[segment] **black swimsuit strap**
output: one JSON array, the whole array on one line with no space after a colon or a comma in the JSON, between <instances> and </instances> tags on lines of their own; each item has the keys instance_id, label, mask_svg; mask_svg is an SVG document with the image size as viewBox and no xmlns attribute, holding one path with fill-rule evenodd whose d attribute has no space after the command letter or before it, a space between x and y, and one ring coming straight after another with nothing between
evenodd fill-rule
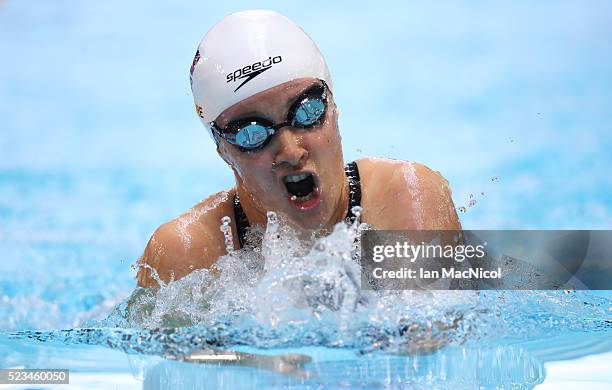
<instances>
[{"instance_id":1,"label":"black swimsuit strap","mask_svg":"<svg viewBox=\"0 0 612 390\"><path fill-rule=\"evenodd\" d=\"M240 245L241 248L244 248L246 242L246 238L247 230L250 226L248 219L242 207L241 206L239 197L237 191L234 196L233 202L233 206L235 218L237 232Z\"/></svg>"},{"instance_id":2,"label":"black swimsuit strap","mask_svg":"<svg viewBox=\"0 0 612 390\"><path fill-rule=\"evenodd\" d=\"M356 217L352 210L353 207L360 206L361 200L361 188L359 172L356 162L349 162L345 168L345 173L347 177L349 185L349 195L348 210L345 219L347 222L352 223L355 221ZM246 238L247 230L250 226L248 219L241 205L239 197L237 193L235 193L233 201L233 206L238 237L241 248L243 248L246 242Z\"/></svg>"},{"instance_id":3,"label":"black swimsuit strap","mask_svg":"<svg viewBox=\"0 0 612 390\"><path fill-rule=\"evenodd\" d=\"M353 161L347 164L345 168L345 172L348 180L349 186L349 198L347 216L346 214L345 220L351 224L355 221L356 217L352 210L354 206L360 206L361 202L361 188L359 172L356 162Z\"/></svg>"}]
</instances>

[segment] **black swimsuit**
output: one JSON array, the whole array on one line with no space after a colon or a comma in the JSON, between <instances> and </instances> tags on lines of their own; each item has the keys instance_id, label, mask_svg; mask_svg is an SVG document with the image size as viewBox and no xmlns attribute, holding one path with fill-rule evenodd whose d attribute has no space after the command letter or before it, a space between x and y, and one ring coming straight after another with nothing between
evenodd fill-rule
<instances>
[{"instance_id":1,"label":"black swimsuit","mask_svg":"<svg viewBox=\"0 0 612 390\"><path fill-rule=\"evenodd\" d=\"M352 223L355 221L356 217L352 210L356 206L360 206L361 200L361 188L359 172L356 162L349 162L345 168L345 173L347 177L349 186L349 195L348 210L345 219L347 222ZM242 207L241 206L239 196L235 192L233 204L236 225L239 241L241 248L245 246L247 230L250 226L248 219Z\"/></svg>"}]
</instances>

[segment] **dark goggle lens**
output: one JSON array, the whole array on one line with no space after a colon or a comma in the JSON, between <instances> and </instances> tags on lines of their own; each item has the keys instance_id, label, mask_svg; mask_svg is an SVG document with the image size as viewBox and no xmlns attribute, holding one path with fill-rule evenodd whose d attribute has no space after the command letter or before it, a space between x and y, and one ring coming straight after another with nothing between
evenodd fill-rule
<instances>
[{"instance_id":1,"label":"dark goggle lens","mask_svg":"<svg viewBox=\"0 0 612 390\"><path fill-rule=\"evenodd\" d=\"M243 148L248 149L252 149L257 148L264 144L267 140L274 132L274 130L256 122L252 122L239 128L235 136L235 144Z\"/></svg>"},{"instance_id":2,"label":"dark goggle lens","mask_svg":"<svg viewBox=\"0 0 612 390\"><path fill-rule=\"evenodd\" d=\"M303 100L298 106L295 111L292 123L293 126L304 127L312 126L319 122L323 116L326 106L325 102L322 97L310 97Z\"/></svg>"}]
</instances>

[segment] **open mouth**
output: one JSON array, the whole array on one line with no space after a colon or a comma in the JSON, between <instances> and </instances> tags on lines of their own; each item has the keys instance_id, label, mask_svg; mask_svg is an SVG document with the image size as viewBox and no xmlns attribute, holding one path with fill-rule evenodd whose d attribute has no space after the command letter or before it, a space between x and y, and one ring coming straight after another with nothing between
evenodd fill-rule
<instances>
[{"instance_id":1,"label":"open mouth","mask_svg":"<svg viewBox=\"0 0 612 390\"><path fill-rule=\"evenodd\" d=\"M308 209L317 205L319 200L319 190L314 175L309 172L304 172L288 175L283 177L283 182L287 190L289 196L289 200L296 206L301 209Z\"/></svg>"}]
</instances>

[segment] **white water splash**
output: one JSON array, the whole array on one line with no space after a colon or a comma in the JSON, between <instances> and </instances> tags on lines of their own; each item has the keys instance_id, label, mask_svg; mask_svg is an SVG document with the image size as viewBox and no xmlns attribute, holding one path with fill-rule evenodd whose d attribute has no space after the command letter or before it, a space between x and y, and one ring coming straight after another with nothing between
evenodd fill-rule
<instances>
[{"instance_id":1,"label":"white water splash","mask_svg":"<svg viewBox=\"0 0 612 390\"><path fill-rule=\"evenodd\" d=\"M359 259L359 232L369 227L357 219L351 226L340 222L329 235L302 241L295 232L274 213L269 213L266 230L252 235L261 241L252 249L228 250L228 255L219 258L212 268L195 271L180 280L164 283L158 280L160 287L156 290L139 288L104 321L91 326L153 329L190 326L189 334L204 334L227 343L245 343L262 347L298 345L356 346L364 350L427 351L451 343L505 337L531 337L564 329L601 328L602 317L610 317L609 302L597 303L593 298L588 305L579 293L560 296L559 292L513 291L509 293L489 291L388 291L367 289L361 282ZM233 242L228 219L223 219L221 226L227 244ZM361 214L361 209L354 209L355 216Z\"/></svg>"},{"instance_id":2,"label":"white water splash","mask_svg":"<svg viewBox=\"0 0 612 390\"><path fill-rule=\"evenodd\" d=\"M437 313L440 320L450 309L473 304L477 294L471 292L459 292L372 291L361 287L359 256L359 232L369 227L360 223L361 208L356 207L353 211L357 218L352 225L338 223L331 234L308 241L298 239L297 234L273 212L268 213L268 223L260 246L253 250L233 251L231 232L228 219L224 219L220 227L228 247L228 255L221 257L211 269L198 270L179 280L166 283L159 281L159 290L138 289L130 299L121 315L127 326L150 328L204 324L228 320L269 328L300 326L319 328L324 325L334 332L348 332L359 323L395 326L411 319L425 319Z\"/></svg>"}]
</instances>

